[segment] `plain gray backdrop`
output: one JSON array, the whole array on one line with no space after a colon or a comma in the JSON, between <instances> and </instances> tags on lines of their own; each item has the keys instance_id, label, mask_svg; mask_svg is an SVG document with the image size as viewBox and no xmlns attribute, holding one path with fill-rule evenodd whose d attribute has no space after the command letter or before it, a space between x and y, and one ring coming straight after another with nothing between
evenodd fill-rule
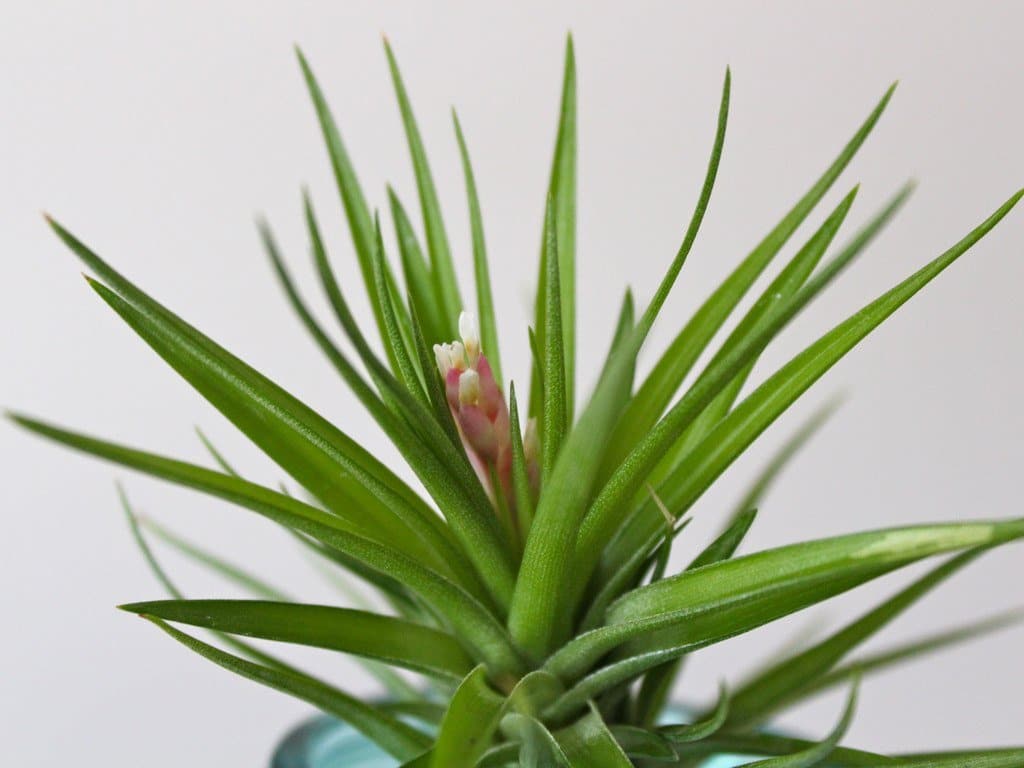
<instances>
[{"instance_id":1,"label":"plain gray backdrop","mask_svg":"<svg viewBox=\"0 0 1024 768\"><path fill-rule=\"evenodd\" d=\"M383 55L381 33L394 43L428 146L461 276L471 280L465 201L448 108L457 104L476 165L494 274L506 372L525 382L529 310L566 31L576 34L580 90L579 387L588 392L626 283L647 299L680 240L707 161L722 76L732 66L733 102L721 173L703 230L643 359L649 366L692 309L809 186L895 78L901 85L873 136L821 207L824 212L858 181L862 186L847 233L909 177L921 183L906 210L860 262L774 345L758 372L763 376L820 333L954 242L1024 183L1024 70L1020 42L1024 5L1007 2L732 3L0 2L0 361L0 403L190 460L207 461L192 430L199 423L242 470L271 483L281 474L121 324L80 279L79 266L45 227L39 212L50 211L160 299L388 458L396 458L292 317L259 250L252 220L267 214L316 309L323 311L300 226L299 188L310 185L340 272L351 281L357 275L329 170L291 47L301 43L323 82L372 204L382 206L387 181L413 206L415 190ZM116 502L114 479L121 478L138 507L310 601L336 600L336 594L282 534L241 510L69 453L0 424L3 620L0 636L0 753L6 766L259 766L283 731L310 708L208 665L114 605L161 595L132 544ZM1020 515L1024 210L1019 210L814 387L702 500L676 555L680 564L711 534L766 457L817 406L841 392L846 404L767 497L747 549L878 526ZM847 743L885 751L1009 744L1022 741L1023 629L1018 628L868 681ZM894 592L911 574L902 572L799 616L703 652L686 670L678 695L701 701L801 633L822 631ZM1011 546L985 557L896 622L871 649L1022 604L1022 548ZM358 692L373 691L373 683L345 658L308 652L295 657ZM828 731L841 703L834 694L815 700L783 719L813 737ZM166 563L189 596L228 596L237 592L166 552ZM348 292L364 317L365 303L355 286Z\"/></svg>"}]
</instances>

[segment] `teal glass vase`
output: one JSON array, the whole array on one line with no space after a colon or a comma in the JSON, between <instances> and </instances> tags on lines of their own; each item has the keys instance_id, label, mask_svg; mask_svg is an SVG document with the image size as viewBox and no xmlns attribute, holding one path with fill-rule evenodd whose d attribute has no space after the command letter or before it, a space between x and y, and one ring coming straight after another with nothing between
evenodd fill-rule
<instances>
[{"instance_id":1,"label":"teal glass vase","mask_svg":"<svg viewBox=\"0 0 1024 768\"><path fill-rule=\"evenodd\" d=\"M396 768L400 763L380 749L354 729L338 720L320 715L305 721L287 735L277 749L271 763L271 768ZM700 768L734 768L755 759L749 756L722 755L706 759Z\"/></svg>"}]
</instances>

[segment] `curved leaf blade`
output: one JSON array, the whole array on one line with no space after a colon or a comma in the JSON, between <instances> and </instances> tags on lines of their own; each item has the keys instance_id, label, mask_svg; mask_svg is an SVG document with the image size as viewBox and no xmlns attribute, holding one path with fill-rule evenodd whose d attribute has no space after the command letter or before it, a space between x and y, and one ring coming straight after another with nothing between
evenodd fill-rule
<instances>
[{"instance_id":1,"label":"curved leaf blade","mask_svg":"<svg viewBox=\"0 0 1024 768\"><path fill-rule=\"evenodd\" d=\"M332 650L372 659L444 679L459 681L473 669L473 660L450 634L401 619L359 610L327 606L252 600L170 600L141 602L119 606L125 611L229 634Z\"/></svg>"}]
</instances>

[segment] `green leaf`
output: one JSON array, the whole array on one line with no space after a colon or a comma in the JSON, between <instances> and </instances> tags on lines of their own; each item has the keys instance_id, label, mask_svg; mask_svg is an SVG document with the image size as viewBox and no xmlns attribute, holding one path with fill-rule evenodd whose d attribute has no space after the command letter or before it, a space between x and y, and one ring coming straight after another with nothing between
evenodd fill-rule
<instances>
[{"instance_id":1,"label":"green leaf","mask_svg":"<svg viewBox=\"0 0 1024 768\"><path fill-rule=\"evenodd\" d=\"M538 337L543 363L543 405L540 421L542 464L542 482L546 481L552 471L569 424L566 348L563 343L563 328L557 239L554 201L549 199L545 221L545 240L543 258L546 273L544 300L544 311Z\"/></svg>"},{"instance_id":2,"label":"green leaf","mask_svg":"<svg viewBox=\"0 0 1024 768\"><path fill-rule=\"evenodd\" d=\"M291 598L283 592L259 577L238 566L227 561L186 540L149 518L140 518L139 523L163 542L184 555L217 573L229 581L241 587L253 595L262 599L283 602L291 602Z\"/></svg>"},{"instance_id":3,"label":"green leaf","mask_svg":"<svg viewBox=\"0 0 1024 768\"><path fill-rule=\"evenodd\" d=\"M792 297L805 283L821 259L845 220L859 188L855 186L771 282L736 326L708 365L709 370L720 360L728 355L766 323L774 309ZM696 445L730 410L756 364L754 360L749 362L676 440L664 458L656 465L648 481L657 488Z\"/></svg>"},{"instance_id":4,"label":"green leaf","mask_svg":"<svg viewBox=\"0 0 1024 768\"><path fill-rule=\"evenodd\" d=\"M512 461L512 479L517 523L521 542L525 542L532 524L534 513L534 500L530 487L514 381L510 385L510 422Z\"/></svg>"},{"instance_id":5,"label":"green leaf","mask_svg":"<svg viewBox=\"0 0 1024 768\"><path fill-rule=\"evenodd\" d=\"M335 121L318 82L301 50L295 48L306 85L313 103L332 167L365 287L380 335L384 338L385 330L379 301L373 289L372 260L374 241L372 218L357 177ZM395 362L390 360L394 369Z\"/></svg>"},{"instance_id":6,"label":"green leaf","mask_svg":"<svg viewBox=\"0 0 1024 768\"><path fill-rule=\"evenodd\" d=\"M539 346L546 349L544 317L548 310L547 285L551 268L546 262L545 254L549 248L548 219L550 215L546 208L553 206L555 240L558 257L557 269L560 279L559 295L564 362L567 413L569 422L573 421L575 377L576 303L576 264L577 102L575 57L571 34L566 43L559 122L547 194L536 302L536 324ZM540 416L541 400L539 372L535 366L530 401L530 416Z\"/></svg>"},{"instance_id":7,"label":"green leaf","mask_svg":"<svg viewBox=\"0 0 1024 768\"><path fill-rule=\"evenodd\" d=\"M1022 189L955 245L817 340L770 377L727 416L696 447L657 491L669 508L684 512L744 449L822 375L888 317L990 231L1024 195ZM742 367L756 357L776 332L818 292L820 282L831 278L827 273L813 277L796 295L775 310L760 330L707 369L701 377L634 450L604 488L583 523L578 550L585 555L591 547L602 547L621 514L622 506L631 499L648 473L674 440ZM654 525L648 515L629 540L642 541Z\"/></svg>"},{"instance_id":8,"label":"green leaf","mask_svg":"<svg viewBox=\"0 0 1024 768\"><path fill-rule=\"evenodd\" d=\"M665 706L683 660L682 656L650 671L644 676L636 698L635 709L639 722L646 725L652 725ZM735 518L722 534L713 541L687 566L686 570L691 570L731 558L749 530L756 516L756 509L750 509Z\"/></svg>"},{"instance_id":9,"label":"green leaf","mask_svg":"<svg viewBox=\"0 0 1024 768\"><path fill-rule=\"evenodd\" d=\"M723 754L757 757L768 755L786 756L815 746L816 742L762 733L743 734L737 733L726 733L720 732L699 742L675 745L677 752L687 761L695 761ZM896 763L886 756L866 751L840 747L836 747L829 755L827 765L831 768L869 768L873 766L891 766Z\"/></svg>"},{"instance_id":10,"label":"green leaf","mask_svg":"<svg viewBox=\"0 0 1024 768\"><path fill-rule=\"evenodd\" d=\"M204 446L221 470L230 475L239 476L239 474L217 449L200 428L196 425L195 430L197 435Z\"/></svg>"},{"instance_id":11,"label":"green leaf","mask_svg":"<svg viewBox=\"0 0 1024 768\"><path fill-rule=\"evenodd\" d=\"M516 735L521 746L509 756L519 759L516 765L525 768L571 768L568 759L554 737L542 723L535 718L517 713L511 713L503 719L502 726ZM486 768L483 759L476 768ZM490 760L496 759L497 755L492 755Z\"/></svg>"},{"instance_id":12,"label":"green leaf","mask_svg":"<svg viewBox=\"0 0 1024 768\"><path fill-rule=\"evenodd\" d=\"M678 764L678 755L667 739L659 733L647 730L640 727L624 725L612 725L609 729L622 750L633 759Z\"/></svg>"},{"instance_id":13,"label":"green leaf","mask_svg":"<svg viewBox=\"0 0 1024 768\"><path fill-rule=\"evenodd\" d=\"M616 433L616 444L628 451L651 429L702 352L758 277L830 188L866 139L884 110L893 92L895 84L887 92L850 141L820 178L699 308L669 346L640 388L623 417L620 430Z\"/></svg>"},{"instance_id":14,"label":"green leaf","mask_svg":"<svg viewBox=\"0 0 1024 768\"><path fill-rule=\"evenodd\" d=\"M316 605L250 600L171 600L134 603L120 606L125 611L230 634L333 650L373 659L443 679L459 681L473 668L473 662L451 634L400 619L359 610Z\"/></svg>"},{"instance_id":15,"label":"green leaf","mask_svg":"<svg viewBox=\"0 0 1024 768\"><path fill-rule=\"evenodd\" d=\"M404 760L420 753L430 745L430 739L422 733L391 716L346 694L335 688L299 672L274 669L250 662L215 648L173 628L158 619L149 619L158 627L186 647L223 668L254 681L307 702L347 723L397 759Z\"/></svg>"},{"instance_id":16,"label":"green leaf","mask_svg":"<svg viewBox=\"0 0 1024 768\"><path fill-rule=\"evenodd\" d=\"M730 697L724 684L720 685L718 703L712 712L703 719L692 723L669 725L659 728L658 732L673 743L686 743L703 740L719 731L726 721L730 710Z\"/></svg>"},{"instance_id":17,"label":"green leaf","mask_svg":"<svg viewBox=\"0 0 1024 768\"><path fill-rule=\"evenodd\" d=\"M798 752L793 754L765 759L747 764L751 768L811 768L822 764L834 750L845 734L852 720L856 706L858 681L854 681L843 714L831 733L821 742Z\"/></svg>"},{"instance_id":18,"label":"green leaf","mask_svg":"<svg viewBox=\"0 0 1024 768\"><path fill-rule=\"evenodd\" d=\"M276 523L303 533L383 574L396 580L418 595L448 621L457 635L467 644L477 658L486 660L495 672L521 670L522 663L503 628L489 611L469 594L442 576L389 546L362 537L346 529L343 520L291 497L247 481L183 462L128 448L57 428L16 414L9 414L10 418L27 429L73 448L218 497L246 508Z\"/></svg>"},{"instance_id":19,"label":"green leaf","mask_svg":"<svg viewBox=\"0 0 1024 768\"><path fill-rule=\"evenodd\" d=\"M569 727L559 731L555 735L572 768L632 768L632 764L609 730L595 707L591 703L589 713Z\"/></svg>"},{"instance_id":20,"label":"green leaf","mask_svg":"<svg viewBox=\"0 0 1024 768\"><path fill-rule=\"evenodd\" d=\"M984 550L970 550L942 564L876 608L810 648L763 671L754 678L745 682L734 694L730 725L744 727L760 722L786 704L793 694L829 671L852 650L875 634L950 576L977 558Z\"/></svg>"},{"instance_id":21,"label":"green leaf","mask_svg":"<svg viewBox=\"0 0 1024 768\"><path fill-rule=\"evenodd\" d=\"M453 263L435 186L426 156L422 140L396 60L389 44L386 39L384 45L413 165L420 201L431 267L431 272L438 304L447 315L446 327L449 338L456 338L456 320L463 307L459 292Z\"/></svg>"},{"instance_id":22,"label":"green leaf","mask_svg":"<svg viewBox=\"0 0 1024 768\"><path fill-rule=\"evenodd\" d=\"M442 343L450 340L447 336L448 320L438 301L429 268L406 211L397 194L389 184L387 191L406 285L411 298L411 303L420 319L426 339L431 343Z\"/></svg>"},{"instance_id":23,"label":"green leaf","mask_svg":"<svg viewBox=\"0 0 1024 768\"><path fill-rule=\"evenodd\" d=\"M410 322L433 414L394 379L372 352L358 328L330 271L311 205L307 205L307 220L315 257L322 273L324 285L346 332L361 358L380 388L399 406L402 414L420 436L429 451L409 452L416 447L409 441L392 438L444 513L451 529L499 607L507 605L512 590L513 572L510 552L489 501L462 448L437 376L434 362L425 346L413 305Z\"/></svg>"},{"instance_id":24,"label":"green leaf","mask_svg":"<svg viewBox=\"0 0 1024 768\"><path fill-rule=\"evenodd\" d=\"M950 630L930 634L919 639L850 661L817 678L793 694L786 706L790 706L817 693L833 688L854 675L865 677L871 674L887 670L897 665L918 659L925 655L939 651L958 644L976 639L988 634L1020 623L1024 618L1024 610L1017 609L1005 612L989 618Z\"/></svg>"},{"instance_id":25,"label":"green leaf","mask_svg":"<svg viewBox=\"0 0 1024 768\"><path fill-rule=\"evenodd\" d=\"M564 607L565 583L573 577L570 572L578 526L585 513L607 437L613 427L619 406L618 395L629 374L638 345L639 334L634 330L628 349L616 358L607 373L598 384L592 397L574 429L570 431L537 505L535 516L526 546L509 613L508 626L517 645L536 660L544 658L568 636L571 614Z\"/></svg>"},{"instance_id":26,"label":"green leaf","mask_svg":"<svg viewBox=\"0 0 1024 768\"><path fill-rule=\"evenodd\" d=\"M1024 519L1018 520L893 528L805 542L731 559L671 577L624 595L608 610L608 625L579 636L549 658L543 667L565 681L576 679L608 652L617 649L615 660L587 677L567 692L553 709L560 713L579 706L597 694L677 656L749 630L833 596L923 558L945 552L1004 543L1024 536Z\"/></svg>"},{"instance_id":27,"label":"green leaf","mask_svg":"<svg viewBox=\"0 0 1024 768\"><path fill-rule=\"evenodd\" d=\"M617 570L611 571L599 583L600 587L588 606L580 625L583 629L591 629L603 623L605 611L610 604L625 592L639 583L642 575L650 564L653 552L659 549L659 543L673 537L690 523L688 518L668 532L665 524L651 535L643 545L635 549L631 556L625 560Z\"/></svg>"},{"instance_id":28,"label":"green leaf","mask_svg":"<svg viewBox=\"0 0 1024 768\"><path fill-rule=\"evenodd\" d=\"M490 744L503 710L504 700L489 687L487 680L487 669L483 666L479 666L470 672L461 683L453 696L440 727L430 763L431 768L472 768Z\"/></svg>"},{"instance_id":29,"label":"green leaf","mask_svg":"<svg viewBox=\"0 0 1024 768\"><path fill-rule=\"evenodd\" d=\"M839 399L832 399L818 409L778 448L755 478L734 508L730 521L759 504L782 471L814 435L820 430L836 411L841 403Z\"/></svg>"},{"instance_id":30,"label":"green leaf","mask_svg":"<svg viewBox=\"0 0 1024 768\"><path fill-rule=\"evenodd\" d=\"M431 562L444 573L449 565L426 542L436 538L436 516L404 482L349 437L304 404L161 306L123 277L58 224L51 223L59 236L87 265L112 284L121 295L93 280L89 284L151 347L257 445L337 515L346 516L354 528L371 537L392 540L423 562Z\"/></svg>"},{"instance_id":31,"label":"green leaf","mask_svg":"<svg viewBox=\"0 0 1024 768\"><path fill-rule=\"evenodd\" d=\"M628 288L625 293L610 347L598 379L601 380L610 369L613 359L621 354L629 354L625 350L635 326L635 309L632 291ZM635 362L633 360L623 385L622 392L620 396L623 403L627 402L630 396L635 375Z\"/></svg>"},{"instance_id":32,"label":"green leaf","mask_svg":"<svg viewBox=\"0 0 1024 768\"><path fill-rule=\"evenodd\" d=\"M373 257L373 273L374 285L382 311L385 331L384 341L390 356L395 360L399 375L407 391L414 395L425 406L429 405L429 401L421 383L420 374L402 335L400 324L388 285L386 269L386 260L380 227L379 218L375 218L376 244Z\"/></svg>"},{"instance_id":33,"label":"green leaf","mask_svg":"<svg viewBox=\"0 0 1024 768\"><path fill-rule=\"evenodd\" d=\"M462 129L457 115L453 109L452 116L464 173L470 219L477 300L478 317L482 350L486 356L499 387L502 381L497 329L481 212L476 184L471 162Z\"/></svg>"},{"instance_id":34,"label":"green leaf","mask_svg":"<svg viewBox=\"0 0 1024 768\"><path fill-rule=\"evenodd\" d=\"M1024 748L1006 748L989 750L956 752L901 756L894 757L891 764L897 768L1018 768L1024 761Z\"/></svg>"}]
</instances>

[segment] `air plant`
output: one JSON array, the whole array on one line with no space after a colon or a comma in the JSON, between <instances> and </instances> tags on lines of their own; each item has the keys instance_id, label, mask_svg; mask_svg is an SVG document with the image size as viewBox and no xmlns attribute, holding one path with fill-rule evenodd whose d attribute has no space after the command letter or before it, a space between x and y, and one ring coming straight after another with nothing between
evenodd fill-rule
<instances>
[{"instance_id":1,"label":"air plant","mask_svg":"<svg viewBox=\"0 0 1024 768\"><path fill-rule=\"evenodd\" d=\"M49 225L91 273L87 283L144 341L303 489L300 494L240 476L203 436L216 465L212 468L80 434L18 414L10 417L33 432L114 463L226 500L283 527L328 568L375 597L354 607L299 603L252 574L137 516L122 496L138 545L173 599L124 605L191 650L222 667L310 703L352 725L406 767L695 765L708 755L738 753L757 766L1021 766L1024 749L893 757L838 746L852 716L858 678L1010 623L1009 614L858 659L852 652L936 586L993 547L1024 537L1024 519L940 523L855 533L738 555L767 485L828 414L820 411L779 452L737 507L720 513L722 531L679 572L669 568L671 550L707 489L807 389L894 312L988 233L1024 195L1018 191L958 242L820 337L770 375L753 376L764 348L871 243L911 193L907 185L839 247L831 247L852 208L857 187L844 196L741 314L742 301L829 191L879 120L893 92L891 87L826 170L688 319L645 377L637 377L636 360L698 236L719 167L729 111L730 75L726 71L711 156L693 216L657 290L641 310L628 289L594 391L578 408L576 381L576 82L572 40L567 46L557 139L544 212L533 327L518 340L532 348L532 370L516 389L502 366L480 205L463 131L454 120L469 206L476 306L465 304L424 147L392 50L386 50L417 183L424 241L393 189L388 196L401 272L386 252L380 217L368 205L319 84L302 53L298 57L328 151L377 338L370 338L344 296L355 284L352 268L335 273L311 199L304 196L305 225L319 280L352 353L343 349L305 303L267 224L260 225L261 239L291 306L327 359L414 471L428 495L426 499L346 433L144 292L60 223ZM947 553L950 558L823 640L767 662L752 678L723 684L717 704L682 717L666 705L683 663L701 649L789 615L915 562ZM391 691L385 699L356 697L250 643L253 638L334 650L360 659ZM211 566L252 593L252 600L187 600L156 561L145 532ZM823 690L844 684L852 691L838 726L819 742L779 736L763 729L773 715ZM213 631L215 645L191 636L181 624Z\"/></svg>"}]
</instances>

